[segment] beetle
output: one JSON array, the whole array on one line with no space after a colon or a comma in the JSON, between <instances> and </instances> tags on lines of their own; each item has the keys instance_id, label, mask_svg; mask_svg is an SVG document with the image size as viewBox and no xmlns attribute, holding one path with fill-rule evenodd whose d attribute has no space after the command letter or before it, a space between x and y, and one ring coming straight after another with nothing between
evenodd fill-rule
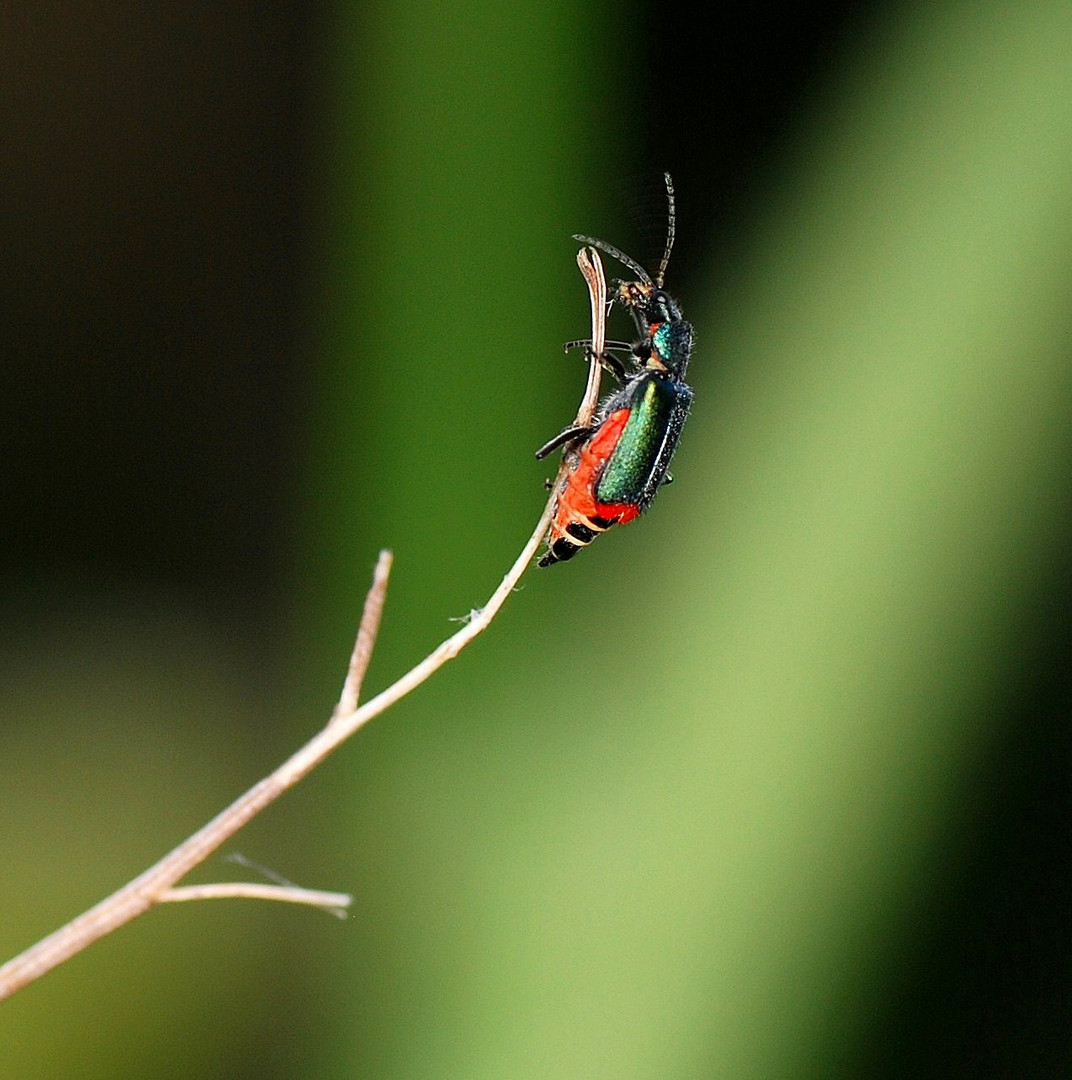
<instances>
[{"instance_id":1,"label":"beetle","mask_svg":"<svg viewBox=\"0 0 1072 1080\"><path fill-rule=\"evenodd\" d=\"M670 174L665 174L669 211L667 241L658 273L653 279L636 261L605 241L577 234L574 239L602 250L636 275L635 281L616 280L612 297L631 313L639 335L634 343L611 343L598 360L619 382L621 387L602 402L590 426L568 428L536 452L541 459L562 445L569 472L558 498L548 537L548 548L537 564L543 568L569 559L609 528L632 521L649 506L661 486L671 480L668 470L692 404L693 392L684 380L693 345L693 326L683 319L679 306L662 287L675 235L675 200Z\"/></svg>"}]
</instances>

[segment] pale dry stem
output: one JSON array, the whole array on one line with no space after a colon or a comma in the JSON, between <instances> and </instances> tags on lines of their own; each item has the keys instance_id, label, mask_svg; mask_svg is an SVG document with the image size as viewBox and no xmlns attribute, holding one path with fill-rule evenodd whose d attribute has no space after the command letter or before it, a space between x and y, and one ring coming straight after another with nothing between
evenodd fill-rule
<instances>
[{"instance_id":1,"label":"pale dry stem","mask_svg":"<svg viewBox=\"0 0 1072 1080\"><path fill-rule=\"evenodd\" d=\"M341 918L345 918L352 898L349 894L306 889L295 886L282 886L263 883L235 882L173 887L166 890L158 897L158 902L184 902L197 900L242 898L301 904L317 907Z\"/></svg>"},{"instance_id":2,"label":"pale dry stem","mask_svg":"<svg viewBox=\"0 0 1072 1080\"><path fill-rule=\"evenodd\" d=\"M11 995L104 936L161 902L240 896L308 904L339 912L352 901L346 894L326 893L286 886L239 883L176 887L176 883L327 757L361 727L413 690L487 628L530 564L549 527L568 464L564 461L552 486L551 495L536 528L506 576L483 608L474 612L472 619L405 675L364 705L358 706L360 688L369 663L379 628L392 560L390 551L381 551L366 600L349 668L337 705L328 724L290 758L148 870L105 899L0 967L0 1001ZM585 248L578 255L578 263L589 287L592 309L592 343L588 385L576 418L576 426L590 426L598 400L600 361L605 339L606 289L601 260L595 249Z\"/></svg>"}]
</instances>

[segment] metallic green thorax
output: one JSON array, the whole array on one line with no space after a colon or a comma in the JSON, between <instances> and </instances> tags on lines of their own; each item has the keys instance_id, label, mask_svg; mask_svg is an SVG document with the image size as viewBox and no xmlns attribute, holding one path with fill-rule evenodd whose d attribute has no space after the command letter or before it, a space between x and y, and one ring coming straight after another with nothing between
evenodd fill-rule
<instances>
[{"instance_id":1,"label":"metallic green thorax","mask_svg":"<svg viewBox=\"0 0 1072 1080\"><path fill-rule=\"evenodd\" d=\"M692 350L693 338L692 325L679 318L675 320L663 322L651 333L651 341L654 352L669 371L680 379L684 378Z\"/></svg>"},{"instance_id":2,"label":"metallic green thorax","mask_svg":"<svg viewBox=\"0 0 1072 1080\"><path fill-rule=\"evenodd\" d=\"M641 376L616 398L607 403L607 414L618 408L631 408L630 414L622 435L608 461L596 486L596 498L603 503L637 505L642 511L654 496L664 479L692 399L691 390L683 383L654 371Z\"/></svg>"}]
</instances>

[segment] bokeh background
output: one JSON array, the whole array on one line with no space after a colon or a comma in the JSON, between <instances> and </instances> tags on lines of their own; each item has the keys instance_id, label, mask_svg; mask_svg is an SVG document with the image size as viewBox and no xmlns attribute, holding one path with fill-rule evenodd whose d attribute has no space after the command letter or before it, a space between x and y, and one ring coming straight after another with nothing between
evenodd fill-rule
<instances>
[{"instance_id":1,"label":"bokeh background","mask_svg":"<svg viewBox=\"0 0 1072 1080\"><path fill-rule=\"evenodd\" d=\"M232 6L66 1L9 6L0 17L0 410L0 859L0 952L9 957L136 874L290 753L331 712L377 549L395 550L395 575L368 689L382 689L488 596L532 529L551 467L531 454L573 414L584 370L559 344L587 332L587 302L569 234L587 231L655 264L664 228L660 173L672 171L678 191L678 241L667 282L696 326L695 407L668 489L648 516L560 568L532 573L487 635L247 829L230 848L303 885L353 891L352 918L244 901L154 911L0 1006L0 1078L600 1078L1067 1077L1072 1069L1072 948L1069 859L1072 320L1072 3L1051 0L710 7L647 4L270 3ZM220 855L196 880L246 877Z\"/></svg>"}]
</instances>

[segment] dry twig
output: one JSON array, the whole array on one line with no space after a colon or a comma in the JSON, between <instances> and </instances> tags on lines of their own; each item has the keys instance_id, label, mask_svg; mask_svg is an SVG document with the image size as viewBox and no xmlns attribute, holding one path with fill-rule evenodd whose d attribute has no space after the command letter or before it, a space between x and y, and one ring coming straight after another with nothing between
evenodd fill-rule
<instances>
[{"instance_id":1,"label":"dry twig","mask_svg":"<svg viewBox=\"0 0 1072 1080\"><path fill-rule=\"evenodd\" d=\"M486 605L473 613L473 617L420 663L378 695L358 707L361 684L368 667L380 623L392 559L390 551L381 551L366 600L349 668L338 703L327 725L284 763L153 866L101 902L0 967L0 1000L5 999L102 937L162 902L229 897L245 897L310 904L339 914L351 901L350 896L268 884L228 883L175 888L176 883L321 762L366 723L412 691L486 629L531 562L548 529L568 466L564 462L552 487L550 499L530 539ZM589 288L592 307L592 343L588 384L575 422L578 427L590 425L598 399L601 355L605 339L606 288L601 261L595 249L585 248L578 255L578 262Z\"/></svg>"}]
</instances>

